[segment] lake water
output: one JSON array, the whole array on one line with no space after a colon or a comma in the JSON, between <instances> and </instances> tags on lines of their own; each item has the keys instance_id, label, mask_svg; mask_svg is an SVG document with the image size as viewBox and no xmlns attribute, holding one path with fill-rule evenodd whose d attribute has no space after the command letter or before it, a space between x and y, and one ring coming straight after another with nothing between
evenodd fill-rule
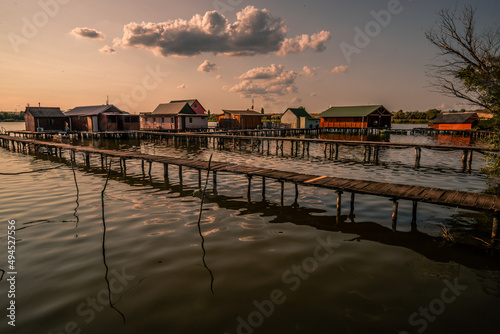
<instances>
[{"instance_id":1,"label":"lake water","mask_svg":"<svg viewBox=\"0 0 500 334\"><path fill-rule=\"evenodd\" d=\"M246 177L218 174L218 193L213 195L210 181L200 227L197 223L201 199L194 192L198 186L198 172L185 170L182 188L172 166L169 184L163 183L163 167L154 164L151 178L142 175L140 163L128 161L126 179L121 175L116 161L104 194L104 213L100 196L108 174L100 168L100 161L94 157L90 169L85 168L82 157L78 155L75 173L79 191L77 195L72 166L68 163L10 152L2 148L0 152L0 173L41 172L16 175L0 175L1 252L0 269L7 270L7 228L9 220L16 220L16 328L9 326L7 315L9 285L5 274L0 284L0 305L3 310L0 333L367 333L460 333L496 331L500 304L500 260L475 247L445 244L440 238L442 223L458 241L479 242L472 237L489 240L492 217L469 211L423 204L419 205L418 232L411 232L411 203L400 202L398 233L391 230L392 201L370 196L356 196L355 218L343 217L341 225L335 225L336 194L329 190L301 187L298 205L293 205L295 192L292 185L285 185L285 207L280 207L280 184L268 181L266 202L261 200L260 180L253 180L252 203L246 201ZM312 146L311 157L297 158L214 150L201 147L177 147L154 143L128 141L84 144L163 155L207 160L213 153L213 160L315 174L422 185L477 192L496 189L497 183L480 172L484 162L475 154L472 174L461 171L461 152L422 151L422 167L413 168L414 150L381 150L380 164L363 163L361 149L341 148L339 161L324 160L322 148ZM443 143L454 138L390 136L389 141ZM23 123L0 123L5 129L22 129ZM343 203L343 213L348 215L350 206L348 194Z\"/></svg>"}]
</instances>

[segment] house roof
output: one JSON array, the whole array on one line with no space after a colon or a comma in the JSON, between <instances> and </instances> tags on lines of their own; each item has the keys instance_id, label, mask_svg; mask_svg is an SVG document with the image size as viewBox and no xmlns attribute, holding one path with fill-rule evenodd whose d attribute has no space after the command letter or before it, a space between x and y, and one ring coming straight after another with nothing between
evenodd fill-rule
<instances>
[{"instance_id":1,"label":"house roof","mask_svg":"<svg viewBox=\"0 0 500 334\"><path fill-rule=\"evenodd\" d=\"M62 112L59 107L55 108L56 107L26 107L26 108L25 112L29 112L33 117L49 117L54 118L61 117L65 117L65 116Z\"/></svg>"},{"instance_id":2,"label":"house roof","mask_svg":"<svg viewBox=\"0 0 500 334\"><path fill-rule=\"evenodd\" d=\"M248 116L265 116L265 115L259 112L252 110L246 109L248 110L223 110L224 113L228 113L233 115Z\"/></svg>"},{"instance_id":3,"label":"house roof","mask_svg":"<svg viewBox=\"0 0 500 334\"><path fill-rule=\"evenodd\" d=\"M190 106L196 102L198 100L196 99L189 99L185 100L174 100L169 102L171 103L184 102L189 104Z\"/></svg>"},{"instance_id":4,"label":"house roof","mask_svg":"<svg viewBox=\"0 0 500 334\"><path fill-rule=\"evenodd\" d=\"M332 107L320 114L320 117L366 117L371 114L381 109L382 108L384 113L391 114L386 108L381 105L371 105L367 106L354 106L336 107Z\"/></svg>"},{"instance_id":5,"label":"house roof","mask_svg":"<svg viewBox=\"0 0 500 334\"><path fill-rule=\"evenodd\" d=\"M445 113L441 114L435 119L430 123L435 124L459 124L468 123L472 121L476 120L479 118L477 113L473 112L466 112L464 113Z\"/></svg>"},{"instance_id":6,"label":"house roof","mask_svg":"<svg viewBox=\"0 0 500 334\"><path fill-rule=\"evenodd\" d=\"M196 115L196 112L192 110L188 103L184 102L170 102L172 103L162 104L158 105L158 106L152 113L152 115L176 115L181 114Z\"/></svg>"},{"instance_id":7,"label":"house roof","mask_svg":"<svg viewBox=\"0 0 500 334\"><path fill-rule=\"evenodd\" d=\"M309 118L311 117L309 113L303 108L289 108L285 113L288 111L291 111L295 116L300 118L301 117L305 117Z\"/></svg>"},{"instance_id":8,"label":"house roof","mask_svg":"<svg viewBox=\"0 0 500 334\"><path fill-rule=\"evenodd\" d=\"M73 109L66 112L65 115L68 116L93 116L106 112L116 112L125 114L126 113L121 110L113 105L102 105L98 106L87 106L77 107Z\"/></svg>"}]
</instances>

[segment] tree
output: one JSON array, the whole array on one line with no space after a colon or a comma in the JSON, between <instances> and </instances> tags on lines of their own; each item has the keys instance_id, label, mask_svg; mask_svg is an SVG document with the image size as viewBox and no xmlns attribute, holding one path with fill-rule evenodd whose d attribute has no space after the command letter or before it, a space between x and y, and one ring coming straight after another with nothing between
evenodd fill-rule
<instances>
[{"instance_id":1,"label":"tree","mask_svg":"<svg viewBox=\"0 0 500 334\"><path fill-rule=\"evenodd\" d=\"M263 106L261 109L261 114L264 114L265 112Z\"/></svg>"},{"instance_id":2,"label":"tree","mask_svg":"<svg viewBox=\"0 0 500 334\"><path fill-rule=\"evenodd\" d=\"M498 28L486 30L481 32L477 30L475 17L477 8L467 5L460 14L456 10L442 10L438 12L439 20L438 27L426 32L427 39L439 49L437 63L430 66L429 75L432 79L432 85L438 92L465 100L472 104L491 110L496 116L500 116L500 32Z\"/></svg>"}]
</instances>

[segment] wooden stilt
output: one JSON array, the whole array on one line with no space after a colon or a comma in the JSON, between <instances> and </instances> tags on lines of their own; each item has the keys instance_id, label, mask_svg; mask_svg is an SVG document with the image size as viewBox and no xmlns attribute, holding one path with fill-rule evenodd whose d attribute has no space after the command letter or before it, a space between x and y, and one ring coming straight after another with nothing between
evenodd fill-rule
<instances>
[{"instance_id":1,"label":"wooden stilt","mask_svg":"<svg viewBox=\"0 0 500 334\"><path fill-rule=\"evenodd\" d=\"M141 160L141 164L142 174L145 175L145 161L143 160Z\"/></svg>"},{"instance_id":2,"label":"wooden stilt","mask_svg":"<svg viewBox=\"0 0 500 334\"><path fill-rule=\"evenodd\" d=\"M472 150L469 152L467 172L470 173L472 172L472 164L473 156L473 152Z\"/></svg>"},{"instance_id":3,"label":"wooden stilt","mask_svg":"<svg viewBox=\"0 0 500 334\"><path fill-rule=\"evenodd\" d=\"M350 207L349 220L350 218L351 222L354 222L355 214L354 216L355 204L355 194L353 191L351 194Z\"/></svg>"},{"instance_id":4,"label":"wooden stilt","mask_svg":"<svg viewBox=\"0 0 500 334\"><path fill-rule=\"evenodd\" d=\"M416 231L417 227L417 213L418 201L413 201L412 206L412 218L411 225L412 231Z\"/></svg>"},{"instance_id":5,"label":"wooden stilt","mask_svg":"<svg viewBox=\"0 0 500 334\"><path fill-rule=\"evenodd\" d=\"M148 174L150 178L152 174L152 161L149 161L149 169Z\"/></svg>"},{"instance_id":6,"label":"wooden stilt","mask_svg":"<svg viewBox=\"0 0 500 334\"><path fill-rule=\"evenodd\" d=\"M164 164L163 167L164 165L164 181L167 182L169 178L168 169L168 164Z\"/></svg>"},{"instance_id":7,"label":"wooden stilt","mask_svg":"<svg viewBox=\"0 0 500 334\"><path fill-rule=\"evenodd\" d=\"M179 170L179 182L182 188L183 182L182 166L183 165L180 165L178 166Z\"/></svg>"},{"instance_id":8,"label":"wooden stilt","mask_svg":"<svg viewBox=\"0 0 500 334\"><path fill-rule=\"evenodd\" d=\"M248 204L249 203L251 203L251 185L252 175L248 175L248 173L246 176L248 180L247 195Z\"/></svg>"},{"instance_id":9,"label":"wooden stilt","mask_svg":"<svg viewBox=\"0 0 500 334\"><path fill-rule=\"evenodd\" d=\"M266 178L264 177L262 177L262 200L265 201L266 197Z\"/></svg>"},{"instance_id":10,"label":"wooden stilt","mask_svg":"<svg viewBox=\"0 0 500 334\"><path fill-rule=\"evenodd\" d=\"M198 186L200 190L202 187L202 173L201 169L198 169Z\"/></svg>"},{"instance_id":11,"label":"wooden stilt","mask_svg":"<svg viewBox=\"0 0 500 334\"><path fill-rule=\"evenodd\" d=\"M214 194L217 194L217 172L215 171L213 171L213 188Z\"/></svg>"},{"instance_id":12,"label":"wooden stilt","mask_svg":"<svg viewBox=\"0 0 500 334\"><path fill-rule=\"evenodd\" d=\"M281 192L280 201L282 208L284 205L284 183L283 181L279 181L281 184Z\"/></svg>"},{"instance_id":13,"label":"wooden stilt","mask_svg":"<svg viewBox=\"0 0 500 334\"><path fill-rule=\"evenodd\" d=\"M295 196L294 203L297 204L298 204L298 200L299 194L298 184L295 184Z\"/></svg>"},{"instance_id":14,"label":"wooden stilt","mask_svg":"<svg viewBox=\"0 0 500 334\"><path fill-rule=\"evenodd\" d=\"M337 191L337 199L336 222L338 225L341 221L341 212L342 200L342 196L343 192L341 191Z\"/></svg>"},{"instance_id":15,"label":"wooden stilt","mask_svg":"<svg viewBox=\"0 0 500 334\"><path fill-rule=\"evenodd\" d=\"M493 220L492 230L491 245L492 247L496 247L498 244L498 240L500 229L500 212L495 212L495 214Z\"/></svg>"},{"instance_id":16,"label":"wooden stilt","mask_svg":"<svg viewBox=\"0 0 500 334\"><path fill-rule=\"evenodd\" d=\"M469 154L468 150L463 150L462 163L462 168L464 172L467 170L467 166L468 152Z\"/></svg>"},{"instance_id":17,"label":"wooden stilt","mask_svg":"<svg viewBox=\"0 0 500 334\"><path fill-rule=\"evenodd\" d=\"M126 160L127 159L123 159L123 174L125 177L127 173Z\"/></svg>"},{"instance_id":18,"label":"wooden stilt","mask_svg":"<svg viewBox=\"0 0 500 334\"><path fill-rule=\"evenodd\" d=\"M398 199L392 199L393 203L392 223L392 225L393 232L396 232L397 230L398 209L399 203L398 204Z\"/></svg>"},{"instance_id":19,"label":"wooden stilt","mask_svg":"<svg viewBox=\"0 0 500 334\"><path fill-rule=\"evenodd\" d=\"M338 160L339 158L339 144L335 144L335 160Z\"/></svg>"}]
</instances>

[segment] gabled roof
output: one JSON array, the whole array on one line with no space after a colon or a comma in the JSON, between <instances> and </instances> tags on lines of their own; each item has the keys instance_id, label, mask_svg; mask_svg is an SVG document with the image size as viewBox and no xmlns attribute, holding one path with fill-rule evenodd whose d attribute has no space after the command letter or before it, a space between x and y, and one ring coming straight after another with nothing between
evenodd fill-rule
<instances>
[{"instance_id":1,"label":"gabled roof","mask_svg":"<svg viewBox=\"0 0 500 334\"><path fill-rule=\"evenodd\" d=\"M151 113L154 115L176 115L180 114L197 115L195 111L194 112L187 102L172 102L170 103L157 105L159 106Z\"/></svg>"},{"instance_id":2,"label":"gabled roof","mask_svg":"<svg viewBox=\"0 0 500 334\"><path fill-rule=\"evenodd\" d=\"M265 116L265 115L259 112L252 110L246 109L248 110L223 110L224 113L228 113L233 115L246 116Z\"/></svg>"},{"instance_id":3,"label":"gabled roof","mask_svg":"<svg viewBox=\"0 0 500 334\"><path fill-rule=\"evenodd\" d=\"M59 107L55 108L56 107L26 107L26 108L25 112L29 112L33 117L49 117L54 118L61 117L65 117L65 116L62 112Z\"/></svg>"},{"instance_id":4,"label":"gabled roof","mask_svg":"<svg viewBox=\"0 0 500 334\"><path fill-rule=\"evenodd\" d=\"M386 108L381 105L370 105L368 106L353 106L337 107L333 107L323 112L319 117L366 117L371 114L380 110L383 114L392 115Z\"/></svg>"},{"instance_id":5,"label":"gabled roof","mask_svg":"<svg viewBox=\"0 0 500 334\"><path fill-rule=\"evenodd\" d=\"M302 117L310 118L311 117L309 113L303 108L289 108L285 113L289 111L291 111L295 116L299 118Z\"/></svg>"},{"instance_id":6,"label":"gabled roof","mask_svg":"<svg viewBox=\"0 0 500 334\"><path fill-rule=\"evenodd\" d=\"M441 114L435 119L430 123L434 124L462 124L471 122L479 119L478 114L474 112L466 112L464 113L443 113Z\"/></svg>"},{"instance_id":7,"label":"gabled roof","mask_svg":"<svg viewBox=\"0 0 500 334\"><path fill-rule=\"evenodd\" d=\"M186 100L174 100L169 102L172 103L183 102L187 103L191 106L193 104L198 100L196 99L190 99Z\"/></svg>"},{"instance_id":8,"label":"gabled roof","mask_svg":"<svg viewBox=\"0 0 500 334\"><path fill-rule=\"evenodd\" d=\"M116 112L125 114L126 113L121 110L113 105L102 105L98 106L87 106L77 107L73 109L66 112L65 115L68 116L93 116L106 112Z\"/></svg>"}]
</instances>

